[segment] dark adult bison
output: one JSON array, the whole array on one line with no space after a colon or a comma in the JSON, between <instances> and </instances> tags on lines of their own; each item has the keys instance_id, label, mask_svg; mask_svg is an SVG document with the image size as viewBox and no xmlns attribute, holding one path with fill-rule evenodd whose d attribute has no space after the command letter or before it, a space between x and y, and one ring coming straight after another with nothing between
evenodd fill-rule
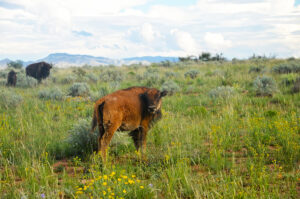
<instances>
[{"instance_id":1,"label":"dark adult bison","mask_svg":"<svg viewBox=\"0 0 300 199\"><path fill-rule=\"evenodd\" d=\"M126 89L120 90L103 97L97 101L94 106L94 112L92 126L92 131L94 131L97 125L99 129L98 146L98 151L102 153L102 158L106 161L106 151L115 131L119 130L122 131L131 131L130 134L138 151L141 146L142 152L145 150L147 133L153 122L161 117L161 110L162 97L166 96L167 92L165 91L162 92L154 88L138 87L132 87Z\"/></svg>"},{"instance_id":2,"label":"dark adult bison","mask_svg":"<svg viewBox=\"0 0 300 199\"><path fill-rule=\"evenodd\" d=\"M16 72L13 70L12 70L8 73L7 80L7 86L16 86L17 76L16 77Z\"/></svg>"},{"instance_id":3,"label":"dark adult bison","mask_svg":"<svg viewBox=\"0 0 300 199\"><path fill-rule=\"evenodd\" d=\"M38 80L39 84L43 78L44 79L48 77L50 73L50 70L52 67L53 66L45 62L37 62L39 63L34 63L27 66L26 69L26 75L29 76L30 76Z\"/></svg>"}]
</instances>

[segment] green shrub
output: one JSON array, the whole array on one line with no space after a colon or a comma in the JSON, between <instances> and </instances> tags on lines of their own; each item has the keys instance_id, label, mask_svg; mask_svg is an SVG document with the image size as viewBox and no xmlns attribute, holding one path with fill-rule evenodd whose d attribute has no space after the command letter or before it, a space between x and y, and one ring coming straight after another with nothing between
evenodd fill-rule
<instances>
[{"instance_id":1,"label":"green shrub","mask_svg":"<svg viewBox=\"0 0 300 199\"><path fill-rule=\"evenodd\" d=\"M295 61L290 63L291 65L292 71L295 73L299 73L300 71L300 62L299 61Z\"/></svg>"},{"instance_id":2,"label":"green shrub","mask_svg":"<svg viewBox=\"0 0 300 199\"><path fill-rule=\"evenodd\" d=\"M6 70L0 70L0 78L7 78L8 72L10 71Z\"/></svg>"},{"instance_id":3,"label":"green shrub","mask_svg":"<svg viewBox=\"0 0 300 199\"><path fill-rule=\"evenodd\" d=\"M262 71L263 67L264 66L251 66L249 70L249 73L258 73Z\"/></svg>"},{"instance_id":4,"label":"green shrub","mask_svg":"<svg viewBox=\"0 0 300 199\"><path fill-rule=\"evenodd\" d=\"M233 87L227 86L221 86L219 87L218 87L214 89L213 89L209 92L209 96L213 99L224 98L222 99L227 99L234 95L235 93L235 91Z\"/></svg>"},{"instance_id":5,"label":"green shrub","mask_svg":"<svg viewBox=\"0 0 300 199\"><path fill-rule=\"evenodd\" d=\"M90 73L92 74L88 74L87 77L89 80L90 81L96 83L98 81L98 77L94 74Z\"/></svg>"},{"instance_id":6,"label":"green shrub","mask_svg":"<svg viewBox=\"0 0 300 199\"><path fill-rule=\"evenodd\" d=\"M295 83L295 82L297 78L296 74L289 74L285 75L282 77L281 84L285 86L289 86Z\"/></svg>"},{"instance_id":7,"label":"green shrub","mask_svg":"<svg viewBox=\"0 0 300 199\"><path fill-rule=\"evenodd\" d=\"M93 93L92 97L93 101L95 101L107 95L108 93L109 95L109 89L106 87L100 87L98 91L99 92Z\"/></svg>"},{"instance_id":8,"label":"green shrub","mask_svg":"<svg viewBox=\"0 0 300 199\"><path fill-rule=\"evenodd\" d=\"M162 91L168 91L168 94L171 95L179 91L180 89L180 88L173 80L169 80L165 82L164 82L161 88Z\"/></svg>"},{"instance_id":9,"label":"green shrub","mask_svg":"<svg viewBox=\"0 0 300 199\"><path fill-rule=\"evenodd\" d=\"M69 75L65 77L61 80L62 85L63 84L65 84L74 83L76 81L76 77L73 75Z\"/></svg>"},{"instance_id":10,"label":"green shrub","mask_svg":"<svg viewBox=\"0 0 300 199\"><path fill-rule=\"evenodd\" d=\"M109 91L107 87L103 87L99 88L99 91L98 92L101 97L103 97L107 95L108 93L109 95Z\"/></svg>"},{"instance_id":11,"label":"green shrub","mask_svg":"<svg viewBox=\"0 0 300 199\"><path fill-rule=\"evenodd\" d=\"M88 84L84 83L74 83L69 89L69 95L74 96L72 97L79 96L88 96L90 92L90 90Z\"/></svg>"},{"instance_id":12,"label":"green shrub","mask_svg":"<svg viewBox=\"0 0 300 199\"><path fill-rule=\"evenodd\" d=\"M195 92L196 88L194 85L190 85L186 88L186 92L191 93Z\"/></svg>"},{"instance_id":13,"label":"green shrub","mask_svg":"<svg viewBox=\"0 0 300 199\"><path fill-rule=\"evenodd\" d=\"M48 78L50 82L55 83L57 83L57 79L58 81L57 77L50 74L50 77Z\"/></svg>"},{"instance_id":14,"label":"green shrub","mask_svg":"<svg viewBox=\"0 0 300 199\"><path fill-rule=\"evenodd\" d=\"M60 89L55 87L56 88L46 89L48 90L43 90L38 93L38 97L41 99L52 100L59 100L63 99L64 94L63 93Z\"/></svg>"},{"instance_id":15,"label":"green shrub","mask_svg":"<svg viewBox=\"0 0 300 199\"><path fill-rule=\"evenodd\" d=\"M146 85L150 87L152 87L157 84L160 78L160 76L156 70L152 69L148 69L145 73L144 71L143 77L146 82Z\"/></svg>"},{"instance_id":16,"label":"green shrub","mask_svg":"<svg viewBox=\"0 0 300 199\"><path fill-rule=\"evenodd\" d=\"M277 65L272 68L272 71L275 73L281 74L294 73L299 73L300 71L300 62L298 61L294 61L290 62Z\"/></svg>"},{"instance_id":17,"label":"green shrub","mask_svg":"<svg viewBox=\"0 0 300 199\"><path fill-rule=\"evenodd\" d=\"M22 103L23 99L22 96L21 96L16 93L12 91L6 90L2 89L4 90L0 90L0 106L6 108L6 109L10 108L15 107Z\"/></svg>"},{"instance_id":18,"label":"green shrub","mask_svg":"<svg viewBox=\"0 0 300 199\"><path fill-rule=\"evenodd\" d=\"M298 77L295 82L292 89L292 93L299 93L300 91L300 77Z\"/></svg>"},{"instance_id":19,"label":"green shrub","mask_svg":"<svg viewBox=\"0 0 300 199\"><path fill-rule=\"evenodd\" d=\"M276 73L280 74L291 73L292 71L291 65L287 64L279 64L281 65L274 66L272 69L273 72Z\"/></svg>"},{"instance_id":20,"label":"green shrub","mask_svg":"<svg viewBox=\"0 0 300 199\"><path fill-rule=\"evenodd\" d=\"M5 86L7 84L7 80L5 79L0 79L0 86Z\"/></svg>"},{"instance_id":21,"label":"green shrub","mask_svg":"<svg viewBox=\"0 0 300 199\"><path fill-rule=\"evenodd\" d=\"M73 72L78 78L82 78L86 75L86 71L82 68L81 67L74 69Z\"/></svg>"},{"instance_id":22,"label":"green shrub","mask_svg":"<svg viewBox=\"0 0 300 199\"><path fill-rule=\"evenodd\" d=\"M101 73L100 77L100 81L108 82L113 81L117 81L121 82L124 78L123 74L119 71L113 70L106 70L105 72Z\"/></svg>"},{"instance_id":23,"label":"green shrub","mask_svg":"<svg viewBox=\"0 0 300 199\"><path fill-rule=\"evenodd\" d=\"M91 124L90 121L85 120L81 118L74 126L70 131L70 136L66 139L66 143L68 144L66 151L66 155L69 156L81 156L92 153L92 152L97 150L97 133L90 133Z\"/></svg>"},{"instance_id":24,"label":"green shrub","mask_svg":"<svg viewBox=\"0 0 300 199\"><path fill-rule=\"evenodd\" d=\"M176 72L171 71L167 71L165 74L166 78L171 78L178 77L178 73Z\"/></svg>"},{"instance_id":25,"label":"green shrub","mask_svg":"<svg viewBox=\"0 0 300 199\"><path fill-rule=\"evenodd\" d=\"M31 88L37 86L38 82L35 78L28 76L27 76L23 73L17 73L17 80L16 85L17 87L26 88Z\"/></svg>"},{"instance_id":26,"label":"green shrub","mask_svg":"<svg viewBox=\"0 0 300 199\"><path fill-rule=\"evenodd\" d=\"M7 64L7 65L10 69L11 66L11 68L20 69L23 67L23 62L20 60L16 60L18 61L12 61Z\"/></svg>"},{"instance_id":27,"label":"green shrub","mask_svg":"<svg viewBox=\"0 0 300 199\"><path fill-rule=\"evenodd\" d=\"M115 90L119 89L120 85L120 83L116 81L111 82L109 84L109 88L111 91L115 91Z\"/></svg>"},{"instance_id":28,"label":"green shrub","mask_svg":"<svg viewBox=\"0 0 300 199\"><path fill-rule=\"evenodd\" d=\"M255 91L257 96L273 96L273 94L277 92L277 86L275 80L271 77L264 76L262 77L258 77L254 80L253 85Z\"/></svg>"},{"instance_id":29,"label":"green shrub","mask_svg":"<svg viewBox=\"0 0 300 199\"><path fill-rule=\"evenodd\" d=\"M188 71L184 74L185 78L189 77L193 79L197 77L199 73L199 71L197 70L190 70Z\"/></svg>"}]
</instances>

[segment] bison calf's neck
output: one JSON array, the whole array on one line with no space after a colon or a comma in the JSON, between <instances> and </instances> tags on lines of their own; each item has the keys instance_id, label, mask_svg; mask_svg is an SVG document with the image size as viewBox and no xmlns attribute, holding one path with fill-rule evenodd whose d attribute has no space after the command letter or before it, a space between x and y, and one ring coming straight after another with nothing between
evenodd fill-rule
<instances>
[{"instance_id":1,"label":"bison calf's neck","mask_svg":"<svg viewBox=\"0 0 300 199\"><path fill-rule=\"evenodd\" d=\"M139 87L133 87L121 90L120 90L103 97L101 99L97 100L94 106L94 112L92 126L92 132L98 126L99 131L98 146L98 152L101 152L103 160L106 160L106 155L107 149L115 131L119 130L122 131L129 131L137 150L141 149L143 153L145 150L147 133L153 122L154 122L161 118L161 109L162 97L166 96L167 92L165 91L162 92L155 88Z\"/></svg>"}]
</instances>

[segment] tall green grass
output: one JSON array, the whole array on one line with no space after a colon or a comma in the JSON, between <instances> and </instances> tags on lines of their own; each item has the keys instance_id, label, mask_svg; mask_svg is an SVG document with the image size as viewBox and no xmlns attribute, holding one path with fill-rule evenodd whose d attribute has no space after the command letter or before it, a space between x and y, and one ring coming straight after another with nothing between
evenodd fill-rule
<instances>
[{"instance_id":1,"label":"tall green grass","mask_svg":"<svg viewBox=\"0 0 300 199\"><path fill-rule=\"evenodd\" d=\"M117 67L113 68L95 67L85 68L86 73L80 75L80 81L86 80L91 92L100 97L117 89L136 85L141 86L152 85L159 88L170 79L181 89L173 95L164 98L162 111L163 117L148 133L146 160L141 158L126 132L116 132L110 145L108 162L104 166L98 154L92 152L84 153L78 148L72 149L72 140L80 145L81 138L76 139L76 135L84 136L84 132L88 132L88 124L93 112L94 97L65 97L60 100L39 99L39 93L52 88L57 88L66 93L74 81L65 81L66 77L74 74L73 69L57 69L52 75L56 80L43 83L33 88L8 88L9 92L22 97L21 102L9 107L4 99L0 101L0 198L107 198L111 197L128 198L298 198L299 192L300 132L299 118L300 94L290 92L294 84L280 83L286 81L287 75L272 72L272 67L288 61L275 59L261 62L253 61L198 63L180 63L172 64L167 67L156 65L145 67L141 66ZM279 90L272 96L257 96L253 82L259 75L250 68L264 68L258 72L273 78ZM229 87L234 93L230 97L220 92ZM197 71L197 76L193 78L185 77L188 71ZM89 74L99 77L97 81L91 81L87 78ZM291 76L296 79L299 73L295 73ZM8 90L5 86L1 86L0 90ZM166 78L163 74L168 74Z\"/></svg>"}]
</instances>

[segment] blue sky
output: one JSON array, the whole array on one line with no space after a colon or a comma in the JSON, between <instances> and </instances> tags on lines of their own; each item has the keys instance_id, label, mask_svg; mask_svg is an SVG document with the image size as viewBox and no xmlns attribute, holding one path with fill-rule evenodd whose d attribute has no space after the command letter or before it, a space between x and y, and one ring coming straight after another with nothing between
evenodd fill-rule
<instances>
[{"instance_id":1,"label":"blue sky","mask_svg":"<svg viewBox=\"0 0 300 199\"><path fill-rule=\"evenodd\" d=\"M222 53L227 57L247 58L254 53L281 57L300 56L300 0L183 0L112 0L108 1L100 0L54 0L50 1L34 0L0 0L0 59L8 58L12 59L35 60L46 56L51 53L62 52L73 54L84 54L114 58L118 58L142 56L178 56L197 55L204 51L215 53Z\"/></svg>"}]
</instances>

